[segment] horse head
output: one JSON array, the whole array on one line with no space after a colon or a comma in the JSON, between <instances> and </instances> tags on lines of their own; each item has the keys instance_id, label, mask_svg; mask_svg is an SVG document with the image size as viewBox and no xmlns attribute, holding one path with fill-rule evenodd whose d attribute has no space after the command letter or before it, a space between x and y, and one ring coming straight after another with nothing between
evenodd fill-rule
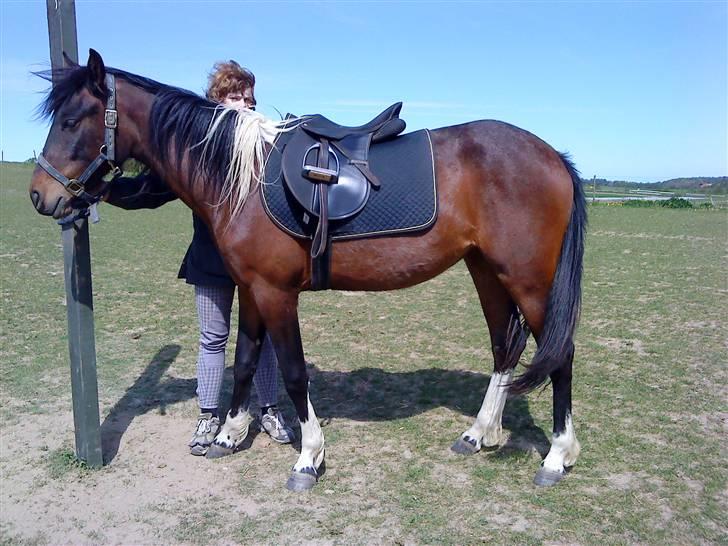
<instances>
[{"instance_id":1,"label":"horse head","mask_svg":"<svg viewBox=\"0 0 728 546\"><path fill-rule=\"evenodd\" d=\"M40 214L60 218L69 214L75 209L84 208L103 198L107 185L103 179L104 175L118 176L122 171L115 165L128 157L130 146L117 133L117 127L124 124L116 109L116 90L113 75L108 74L101 56L91 48L86 67L73 64L65 68L51 72L55 83L42 106L41 114L53 120L42 152L32 176L29 190L31 201Z\"/></svg>"}]
</instances>

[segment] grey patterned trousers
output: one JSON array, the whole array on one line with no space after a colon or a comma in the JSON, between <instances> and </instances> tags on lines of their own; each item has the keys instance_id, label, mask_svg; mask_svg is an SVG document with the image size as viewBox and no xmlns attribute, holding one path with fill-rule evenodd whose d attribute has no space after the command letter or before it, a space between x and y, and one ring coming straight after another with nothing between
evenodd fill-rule
<instances>
[{"instance_id":1,"label":"grey patterned trousers","mask_svg":"<svg viewBox=\"0 0 728 546\"><path fill-rule=\"evenodd\" d=\"M217 408L222 384L225 365L225 351L229 335L231 310L235 292L235 287L201 286L195 285L195 294L200 330L199 352L197 366L197 394L200 408ZM260 406L276 405L278 397L278 363L269 336L266 334L259 356L256 372L253 379Z\"/></svg>"}]
</instances>

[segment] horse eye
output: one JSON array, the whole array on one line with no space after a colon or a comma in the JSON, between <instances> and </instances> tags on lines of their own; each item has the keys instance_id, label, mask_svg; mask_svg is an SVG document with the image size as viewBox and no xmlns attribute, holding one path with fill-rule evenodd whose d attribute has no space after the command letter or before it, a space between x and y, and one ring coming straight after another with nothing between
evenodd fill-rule
<instances>
[{"instance_id":1,"label":"horse eye","mask_svg":"<svg viewBox=\"0 0 728 546\"><path fill-rule=\"evenodd\" d=\"M66 119L61 126L65 129L73 128L77 126L79 122L79 120L75 118L68 118L70 119Z\"/></svg>"}]
</instances>

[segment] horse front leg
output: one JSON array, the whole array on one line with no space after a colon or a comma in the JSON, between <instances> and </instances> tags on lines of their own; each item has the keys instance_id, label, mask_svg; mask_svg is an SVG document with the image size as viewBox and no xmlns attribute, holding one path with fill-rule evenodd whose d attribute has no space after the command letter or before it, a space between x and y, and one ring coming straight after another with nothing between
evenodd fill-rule
<instances>
[{"instance_id":1,"label":"horse front leg","mask_svg":"<svg viewBox=\"0 0 728 546\"><path fill-rule=\"evenodd\" d=\"M323 469L324 455L324 436L309 397L308 386L309 379L306 368L297 312L298 294L269 290L259 298L257 293L255 298L260 304L267 330L272 340L287 391L294 405L301 426L301 453L293 468L286 485L289 490L302 491L310 489L316 484Z\"/></svg>"},{"instance_id":2,"label":"horse front leg","mask_svg":"<svg viewBox=\"0 0 728 546\"><path fill-rule=\"evenodd\" d=\"M242 443L248 435L250 425L254 419L249 410L252 380L256 369L264 332L260 316L247 288L238 286L239 302L239 324L234 366L234 384L231 402L225 421L206 454L206 458L217 458L232 454Z\"/></svg>"}]
</instances>

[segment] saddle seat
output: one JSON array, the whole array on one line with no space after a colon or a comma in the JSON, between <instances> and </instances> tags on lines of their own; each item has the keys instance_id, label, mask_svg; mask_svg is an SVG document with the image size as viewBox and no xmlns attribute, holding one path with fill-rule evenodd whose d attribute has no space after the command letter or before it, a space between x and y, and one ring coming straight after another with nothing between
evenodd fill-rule
<instances>
[{"instance_id":1,"label":"saddle seat","mask_svg":"<svg viewBox=\"0 0 728 546\"><path fill-rule=\"evenodd\" d=\"M312 136L324 137L333 140L340 140L350 135L358 135L372 133L374 142L395 136L403 131L406 125L404 121L398 117L402 107L402 102L397 102L386 109L369 122L357 127L342 126L319 114L310 117L299 126Z\"/></svg>"}]
</instances>

